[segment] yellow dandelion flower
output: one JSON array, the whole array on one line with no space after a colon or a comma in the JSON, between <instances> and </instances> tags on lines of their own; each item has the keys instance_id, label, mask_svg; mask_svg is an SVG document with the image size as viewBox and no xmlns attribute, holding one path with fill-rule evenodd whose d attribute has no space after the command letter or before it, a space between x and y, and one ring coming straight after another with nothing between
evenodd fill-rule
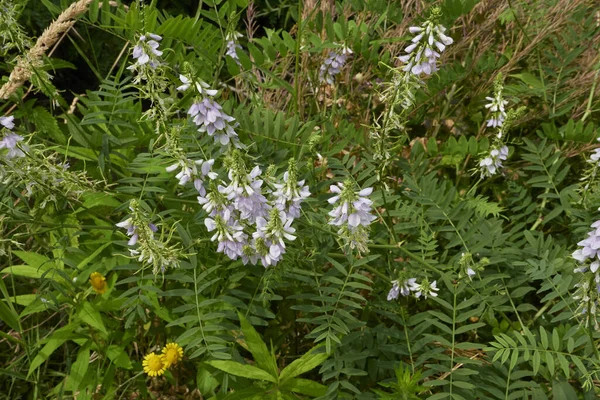
<instances>
[{"instance_id":1,"label":"yellow dandelion flower","mask_svg":"<svg viewBox=\"0 0 600 400\"><path fill-rule=\"evenodd\" d=\"M108 285L105 278L101 273L97 272L93 272L90 276L90 277L89 281L94 291L99 294L105 294L108 288Z\"/></svg>"},{"instance_id":2,"label":"yellow dandelion flower","mask_svg":"<svg viewBox=\"0 0 600 400\"><path fill-rule=\"evenodd\" d=\"M168 343L162 350L162 357L165 364L167 368L175 364L180 361L183 357L183 348L176 343Z\"/></svg>"},{"instance_id":3,"label":"yellow dandelion flower","mask_svg":"<svg viewBox=\"0 0 600 400\"><path fill-rule=\"evenodd\" d=\"M165 371L167 366L164 362L162 356L156 354L153 352L146 355L142 363L145 374L146 372L149 376L153 377L162 375Z\"/></svg>"}]
</instances>

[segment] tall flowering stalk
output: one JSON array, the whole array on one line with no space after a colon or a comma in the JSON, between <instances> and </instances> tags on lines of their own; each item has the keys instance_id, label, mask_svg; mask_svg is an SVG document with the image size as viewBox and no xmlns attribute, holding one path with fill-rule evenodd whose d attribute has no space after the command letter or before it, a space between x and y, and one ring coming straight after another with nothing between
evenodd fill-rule
<instances>
[{"instance_id":1,"label":"tall flowering stalk","mask_svg":"<svg viewBox=\"0 0 600 400\"><path fill-rule=\"evenodd\" d=\"M368 238L369 226L377 218L371 214L372 201L366 197L372 193L373 188L366 188L355 192L355 185L353 181L349 179L343 183L339 183L330 186L330 191L335 195L327 201L331 204L336 206L329 213L330 219L328 224L339 227L338 233L343 240L348 244L351 249L356 249L361 253L368 252Z\"/></svg>"},{"instance_id":2,"label":"tall flowering stalk","mask_svg":"<svg viewBox=\"0 0 600 400\"><path fill-rule=\"evenodd\" d=\"M502 97L503 87L503 78L500 72L494 82L494 93L493 97L485 97L490 102L484 106L491 112L489 118L486 122L486 126L496 130L496 134L492 145L487 153L483 155L479 163L480 172L482 178L490 177L497 174L502 170L504 161L508 159L509 150L505 143L506 137L506 133L513 122L523 110L523 107L515 110L506 111L505 106L509 103Z\"/></svg>"}]
</instances>

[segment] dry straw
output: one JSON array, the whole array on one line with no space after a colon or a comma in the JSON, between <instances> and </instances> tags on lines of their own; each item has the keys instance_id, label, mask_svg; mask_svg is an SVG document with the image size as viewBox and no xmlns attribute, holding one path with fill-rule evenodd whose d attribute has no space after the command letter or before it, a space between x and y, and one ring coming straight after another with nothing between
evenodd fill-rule
<instances>
[{"instance_id":1,"label":"dry straw","mask_svg":"<svg viewBox=\"0 0 600 400\"><path fill-rule=\"evenodd\" d=\"M17 64L11 73L8 82L3 85L0 89L0 98L6 99L27 81L32 76L35 67L41 65L41 61L47 50L51 48L59 39L65 33L75 24L76 18L87 11L88 7L92 0L80 0L74 3L61 13L57 19L44 31L35 44L24 57L19 58Z\"/></svg>"}]
</instances>

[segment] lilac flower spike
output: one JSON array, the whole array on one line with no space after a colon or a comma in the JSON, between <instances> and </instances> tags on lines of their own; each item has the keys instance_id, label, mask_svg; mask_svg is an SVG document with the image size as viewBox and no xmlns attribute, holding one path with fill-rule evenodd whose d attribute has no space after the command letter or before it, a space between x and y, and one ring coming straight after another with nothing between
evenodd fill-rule
<instances>
[{"instance_id":1,"label":"lilac flower spike","mask_svg":"<svg viewBox=\"0 0 600 400\"><path fill-rule=\"evenodd\" d=\"M502 161L506 160L508 156L509 150L507 146L503 146L499 148L492 148L488 156L481 160L480 163L482 177L491 176L496 174L503 166Z\"/></svg>"},{"instance_id":2,"label":"lilac flower spike","mask_svg":"<svg viewBox=\"0 0 600 400\"><path fill-rule=\"evenodd\" d=\"M180 168L180 172L175 176L179 181L182 186L191 181L193 182L195 188L201 196L207 195L203 184L206 177L212 180L217 178L217 174L211 171L212 167L214 163L214 159L205 161L203 160L192 160L183 158L176 163L166 168L169 173Z\"/></svg>"},{"instance_id":3,"label":"lilac flower spike","mask_svg":"<svg viewBox=\"0 0 600 400\"><path fill-rule=\"evenodd\" d=\"M215 231L214 235L211 237L211 241L218 241L217 251L223 253L233 260L235 260L242 255L243 247L247 239L247 235L243 231L243 226L237 221L227 215L224 219L217 215L214 219L210 218L206 218L204 222L209 232Z\"/></svg>"},{"instance_id":4,"label":"lilac flower spike","mask_svg":"<svg viewBox=\"0 0 600 400\"><path fill-rule=\"evenodd\" d=\"M10 116L6 117L0 117L0 124L2 127L2 131L5 131L5 135L0 141L0 149L6 148L9 151L5 154L5 158L9 160L16 157L24 157L25 153L18 147L18 143L24 140L23 137L10 131L12 129L15 127L14 120L14 116ZM21 145L26 151L28 146Z\"/></svg>"},{"instance_id":5,"label":"lilac flower spike","mask_svg":"<svg viewBox=\"0 0 600 400\"><path fill-rule=\"evenodd\" d=\"M349 55L353 54L352 50L344 45L341 49L334 50L330 51L327 57L323 63L320 68L319 75L319 81L323 83L327 83L333 86L335 79L336 75L338 75L345 64Z\"/></svg>"},{"instance_id":6,"label":"lilac flower spike","mask_svg":"<svg viewBox=\"0 0 600 400\"><path fill-rule=\"evenodd\" d=\"M159 42L163 39L158 35L150 33L146 35L142 35L133 50L132 56L136 61L136 63L128 69L133 69L137 66L141 66L147 64L152 68L156 68L160 63L159 58L163 53L162 51L158 50L159 46ZM150 39L148 41L147 35Z\"/></svg>"},{"instance_id":7,"label":"lilac flower spike","mask_svg":"<svg viewBox=\"0 0 600 400\"><path fill-rule=\"evenodd\" d=\"M594 325L595 329L600 329L600 325L597 318L597 306L600 302L600 220L595 222L590 226L594 229L588 232L588 237L578 243L579 248L572 253L572 256L579 264L574 272L581 274L581 278L580 282L576 284L577 290L573 298L579 300L579 305L578 310L588 318L593 318Z\"/></svg>"},{"instance_id":8,"label":"lilac flower spike","mask_svg":"<svg viewBox=\"0 0 600 400\"><path fill-rule=\"evenodd\" d=\"M417 77L422 74L429 75L437 71L437 60L448 45L453 44L453 39L445 34L446 28L441 25L437 24L440 14L439 8L434 8L431 17L421 26L414 26L409 28L410 33L416 34L411 43L405 50L406 54L397 58L406 65L402 69L406 72L410 72Z\"/></svg>"},{"instance_id":9,"label":"lilac flower spike","mask_svg":"<svg viewBox=\"0 0 600 400\"><path fill-rule=\"evenodd\" d=\"M505 108L509 101L504 100L502 96L502 92L503 88L501 75L499 75L494 84L494 96L485 98L490 102L484 106L489 110L491 115L487 122L487 127L498 128L502 127L507 115ZM502 134L501 130L498 137L500 138Z\"/></svg>"},{"instance_id":10,"label":"lilac flower spike","mask_svg":"<svg viewBox=\"0 0 600 400\"><path fill-rule=\"evenodd\" d=\"M226 56L230 57L239 65L241 65L237 54L237 50L243 47L236 41L240 38L244 36L238 32L234 32L227 34L226 39L227 43L226 44Z\"/></svg>"},{"instance_id":11,"label":"lilac flower spike","mask_svg":"<svg viewBox=\"0 0 600 400\"><path fill-rule=\"evenodd\" d=\"M8 149L8 153L6 155L6 159L11 159L17 157L24 157L25 153L17 147L17 143L25 139L21 136L11 132L6 135L0 142L0 149L4 148Z\"/></svg>"},{"instance_id":12,"label":"lilac flower spike","mask_svg":"<svg viewBox=\"0 0 600 400\"><path fill-rule=\"evenodd\" d=\"M329 214L330 218L329 225L339 226L338 234L345 240L351 249L357 248L359 252L367 252L368 235L369 225L377 218L371 214L372 201L366 197L372 193L373 189L369 188L363 189L357 192L353 189L355 185L350 179L345 182L330 186L331 192L336 194L327 201L332 205L338 204Z\"/></svg>"},{"instance_id":13,"label":"lilac flower spike","mask_svg":"<svg viewBox=\"0 0 600 400\"><path fill-rule=\"evenodd\" d=\"M329 214L333 218L330 222L331 225L339 226L347 223L353 229L360 225L364 226L368 226L376 217L369 213L373 202L365 197L372 193L373 189L369 188L363 189L358 192L352 197L348 196L348 190L344 191L345 187L343 183L338 183L335 185L330 185L330 191L337 194L327 201L331 204L335 204L341 199L342 203L332 210Z\"/></svg>"},{"instance_id":14,"label":"lilac flower spike","mask_svg":"<svg viewBox=\"0 0 600 400\"><path fill-rule=\"evenodd\" d=\"M284 174L283 183L275 183L273 186L277 189L272 193L275 200L274 206L278 209L285 212L288 218L296 218L300 217L301 203L310 196L310 192L308 186L304 186L305 180L297 181L297 168L296 161L290 158L288 170Z\"/></svg>"},{"instance_id":15,"label":"lilac flower spike","mask_svg":"<svg viewBox=\"0 0 600 400\"><path fill-rule=\"evenodd\" d=\"M398 280L391 281L393 285L388 294L387 299L389 301L397 299L399 295L405 296L409 296L414 289L416 282L416 278L410 278L401 282Z\"/></svg>"},{"instance_id":16,"label":"lilac flower spike","mask_svg":"<svg viewBox=\"0 0 600 400\"><path fill-rule=\"evenodd\" d=\"M223 145L227 145L230 143L237 144L238 140L238 136L234 128L238 125L233 123L235 119L224 112L220 104L206 96L203 100L193 103L187 113L192 117L194 122L199 127L198 132L206 132L209 136L213 136L216 143Z\"/></svg>"}]
</instances>

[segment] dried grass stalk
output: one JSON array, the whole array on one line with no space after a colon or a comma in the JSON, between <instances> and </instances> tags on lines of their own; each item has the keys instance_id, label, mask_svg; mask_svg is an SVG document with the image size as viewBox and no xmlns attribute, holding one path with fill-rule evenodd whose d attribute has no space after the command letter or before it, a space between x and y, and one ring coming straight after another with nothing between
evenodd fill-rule
<instances>
[{"instance_id":1,"label":"dried grass stalk","mask_svg":"<svg viewBox=\"0 0 600 400\"><path fill-rule=\"evenodd\" d=\"M61 13L58 17L42 34L38 39L35 44L25 56L19 57L17 64L11 73L8 82L3 85L0 89L0 98L6 99L28 80L32 75L35 67L40 65L43 57L48 49L54 45L64 33L68 31L76 22L76 18L87 11L88 7L92 0L80 0L74 3Z\"/></svg>"}]
</instances>

